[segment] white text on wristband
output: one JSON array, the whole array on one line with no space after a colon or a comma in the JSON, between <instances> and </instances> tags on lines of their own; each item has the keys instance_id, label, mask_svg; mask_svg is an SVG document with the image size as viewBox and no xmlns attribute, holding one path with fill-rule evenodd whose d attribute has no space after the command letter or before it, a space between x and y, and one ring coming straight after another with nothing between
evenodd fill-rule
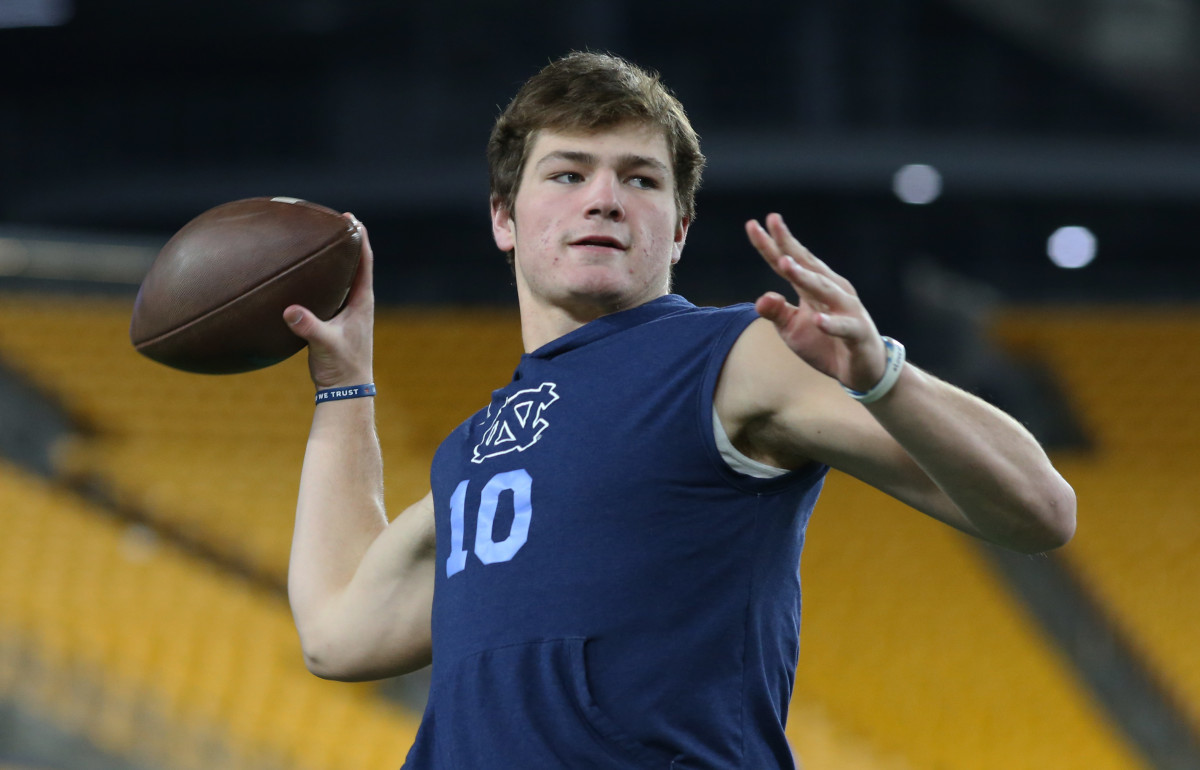
<instances>
[{"instance_id":1,"label":"white text on wristband","mask_svg":"<svg viewBox=\"0 0 1200 770\"><path fill-rule=\"evenodd\" d=\"M376 386L372 383L360 385L325 389L316 391L315 401L316 405L328 401L334 401L366 397L372 397L376 395Z\"/></svg>"},{"instance_id":2,"label":"white text on wristband","mask_svg":"<svg viewBox=\"0 0 1200 770\"><path fill-rule=\"evenodd\" d=\"M865 404L877 401L889 392L898 380L906 358L905 347L899 342L885 335L882 339L884 343L886 352L885 371L879 382L868 391L862 392L853 390L843 385L843 389L854 399Z\"/></svg>"}]
</instances>

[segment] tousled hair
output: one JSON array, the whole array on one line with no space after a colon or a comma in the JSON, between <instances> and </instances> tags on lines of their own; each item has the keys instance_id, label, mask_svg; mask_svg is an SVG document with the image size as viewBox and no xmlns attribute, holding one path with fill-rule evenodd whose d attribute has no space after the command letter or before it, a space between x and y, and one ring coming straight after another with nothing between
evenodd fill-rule
<instances>
[{"instance_id":1,"label":"tousled hair","mask_svg":"<svg viewBox=\"0 0 1200 770\"><path fill-rule=\"evenodd\" d=\"M529 152L541 130L592 133L627 124L639 124L662 130L668 146L675 182L674 197L679 218L695 218L695 196L705 162L697 136L680 103L655 74L615 55L589 52L573 52L553 62L526 81L495 122L487 147L491 201L511 214Z\"/></svg>"}]
</instances>

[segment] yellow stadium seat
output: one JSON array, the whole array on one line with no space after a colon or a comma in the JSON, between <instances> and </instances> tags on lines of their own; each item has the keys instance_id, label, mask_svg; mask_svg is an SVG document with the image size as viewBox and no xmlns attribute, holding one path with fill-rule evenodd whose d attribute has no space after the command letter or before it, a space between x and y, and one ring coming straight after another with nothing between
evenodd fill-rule
<instances>
[{"instance_id":1,"label":"yellow stadium seat","mask_svg":"<svg viewBox=\"0 0 1200 770\"><path fill-rule=\"evenodd\" d=\"M1196 500L1200 498L1200 405L1195 396L1200 376L1200 311L1193 309L1086 308L1065 310L1020 309L1006 314L995 327L996 338L1016 353L1046 363L1065 385L1067 393L1088 424L1097 446L1091 455L1065 458L1061 465L1065 476L1075 487L1079 501L1079 523L1076 538L1064 554L1105 608L1196 731L1200 734L1200 656L1194 651L1200 635L1200 613L1193 611L1189 598L1200 594L1200 518L1196 514Z\"/></svg>"},{"instance_id":2,"label":"yellow stadium seat","mask_svg":"<svg viewBox=\"0 0 1200 770\"><path fill-rule=\"evenodd\" d=\"M320 682L304 669L289 611L281 596L255 588L163 542L156 543L76 498L0 463L0 531L21 532L18 538L0 538L0 563L6 583L0 597L0 697L17 697L67 729L84 734L109 752L183 768L271 766L299 770L332 770L351 767L341 756L317 763L308 749L329 726L330 716L346 713L385 724L390 732L373 735L382 744L361 749L400 758L415 735L418 718L381 699L373 688Z\"/></svg>"}]
</instances>

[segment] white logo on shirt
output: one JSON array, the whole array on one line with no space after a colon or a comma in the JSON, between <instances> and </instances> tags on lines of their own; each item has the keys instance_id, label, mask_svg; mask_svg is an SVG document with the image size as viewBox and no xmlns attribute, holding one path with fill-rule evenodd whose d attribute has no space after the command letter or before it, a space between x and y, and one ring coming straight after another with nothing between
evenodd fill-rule
<instances>
[{"instance_id":1,"label":"white logo on shirt","mask_svg":"<svg viewBox=\"0 0 1200 770\"><path fill-rule=\"evenodd\" d=\"M472 463L480 463L486 459L514 451L523 452L538 441L549 424L543 416L544 410L559 399L555 383L543 383L538 388L521 390L509 396L492 420L481 441L474 447Z\"/></svg>"}]
</instances>

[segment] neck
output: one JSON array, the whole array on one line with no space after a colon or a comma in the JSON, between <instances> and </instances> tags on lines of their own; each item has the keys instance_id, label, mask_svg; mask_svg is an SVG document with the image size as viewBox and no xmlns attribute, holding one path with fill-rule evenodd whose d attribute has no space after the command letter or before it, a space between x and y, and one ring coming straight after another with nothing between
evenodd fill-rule
<instances>
[{"instance_id":1,"label":"neck","mask_svg":"<svg viewBox=\"0 0 1200 770\"><path fill-rule=\"evenodd\" d=\"M525 352L529 353L603 316L643 304L666 294L666 292L634 302L605 302L589 297L576 302L551 304L526 295L518 291L523 341Z\"/></svg>"}]
</instances>

